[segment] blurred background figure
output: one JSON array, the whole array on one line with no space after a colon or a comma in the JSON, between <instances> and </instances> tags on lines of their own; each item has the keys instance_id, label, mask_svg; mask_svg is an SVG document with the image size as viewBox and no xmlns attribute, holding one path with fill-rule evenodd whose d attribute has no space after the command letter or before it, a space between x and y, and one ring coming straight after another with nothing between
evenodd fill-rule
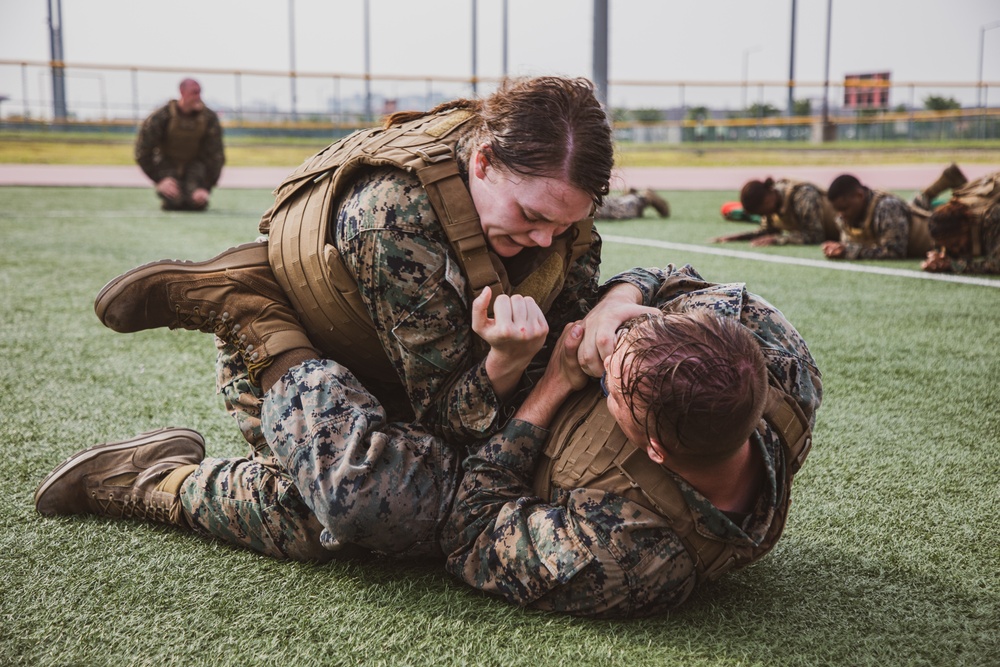
<instances>
[{"instance_id":1,"label":"blurred background figure","mask_svg":"<svg viewBox=\"0 0 1000 667\"><path fill-rule=\"evenodd\" d=\"M669 203L650 188L640 193L632 187L622 195L606 195L603 204L599 207L594 216L597 220L623 220L643 217L647 208L651 207L655 209L660 218L668 218L670 214Z\"/></svg>"},{"instance_id":2,"label":"blurred background figure","mask_svg":"<svg viewBox=\"0 0 1000 667\"><path fill-rule=\"evenodd\" d=\"M135 160L144 172L155 184L156 193L161 198L163 210L178 210L201 211L208 207L211 190L218 182L225 160L221 126L217 115L202 102L200 83L188 77L179 84L180 99L172 100L152 113L143 123L135 143Z\"/></svg>"},{"instance_id":3,"label":"blurred background figure","mask_svg":"<svg viewBox=\"0 0 1000 667\"><path fill-rule=\"evenodd\" d=\"M929 252L921 267L924 271L935 272L1000 274L1000 172L994 172L977 179L954 191L950 200L934 211L930 218L929 229L935 248Z\"/></svg>"}]
</instances>

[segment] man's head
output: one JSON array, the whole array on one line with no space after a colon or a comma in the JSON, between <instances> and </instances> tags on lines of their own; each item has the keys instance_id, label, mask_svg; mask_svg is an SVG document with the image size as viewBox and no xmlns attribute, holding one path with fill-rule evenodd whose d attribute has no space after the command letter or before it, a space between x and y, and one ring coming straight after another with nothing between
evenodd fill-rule
<instances>
[{"instance_id":1,"label":"man's head","mask_svg":"<svg viewBox=\"0 0 1000 667\"><path fill-rule=\"evenodd\" d=\"M774 181L771 177L764 181L752 180L743 185L740 195L740 201L743 208L747 213L764 216L773 214L778 211L780 197L774 187Z\"/></svg>"},{"instance_id":2,"label":"man's head","mask_svg":"<svg viewBox=\"0 0 1000 667\"><path fill-rule=\"evenodd\" d=\"M594 207L599 206L608 192L613 160L612 126L595 95L592 83L583 78L537 77L522 79L506 79L494 93L475 105L477 123L468 139L470 189L486 235L493 250L502 256L511 257L527 247L545 246L574 223L590 216Z\"/></svg>"},{"instance_id":3,"label":"man's head","mask_svg":"<svg viewBox=\"0 0 1000 667\"><path fill-rule=\"evenodd\" d=\"M624 332L613 354L606 359L608 406L627 437L638 444L653 443L666 454L666 466L673 459L688 466L711 465L732 456L747 440L762 417L768 391L766 362L754 336L738 322L703 310L683 313L670 313L638 321Z\"/></svg>"},{"instance_id":4,"label":"man's head","mask_svg":"<svg viewBox=\"0 0 1000 667\"><path fill-rule=\"evenodd\" d=\"M972 213L966 205L956 201L952 201L945 204L933 212L928 223L928 228L933 240L935 247L945 250L948 256L961 257L970 255L972 251L972 241L971 236L974 219Z\"/></svg>"},{"instance_id":5,"label":"man's head","mask_svg":"<svg viewBox=\"0 0 1000 667\"><path fill-rule=\"evenodd\" d=\"M827 191L827 198L833 207L842 217L846 222L851 223L858 221L862 215L867 198L868 190L855 176L848 174L842 174L834 179Z\"/></svg>"},{"instance_id":6,"label":"man's head","mask_svg":"<svg viewBox=\"0 0 1000 667\"><path fill-rule=\"evenodd\" d=\"M201 99L201 88L199 83L195 79L187 78L181 82L179 87L180 97L178 101L178 105L181 111L185 113L192 113L200 111L204 108L204 104Z\"/></svg>"}]
</instances>

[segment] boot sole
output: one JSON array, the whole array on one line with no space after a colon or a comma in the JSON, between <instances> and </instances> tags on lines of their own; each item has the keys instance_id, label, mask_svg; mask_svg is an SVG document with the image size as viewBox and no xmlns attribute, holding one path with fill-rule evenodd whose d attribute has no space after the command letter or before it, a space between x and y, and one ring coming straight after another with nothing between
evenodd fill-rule
<instances>
[{"instance_id":1,"label":"boot sole","mask_svg":"<svg viewBox=\"0 0 1000 667\"><path fill-rule=\"evenodd\" d=\"M172 271L184 273L203 273L250 267L268 263L268 247L266 243L254 242L236 246L209 260L199 262L175 260L160 260L137 267L109 281L100 291L95 300L94 308L99 320L114 330L104 319L109 307L128 285L135 281L144 279L161 271L163 267L170 267Z\"/></svg>"},{"instance_id":2,"label":"boot sole","mask_svg":"<svg viewBox=\"0 0 1000 667\"><path fill-rule=\"evenodd\" d=\"M201 434L191 429L176 427L167 427L142 434L127 440L109 443L104 443L92 446L69 457L48 474L40 484L34 495L34 502L37 510L40 501L51 486L61 478L66 472L104 452L133 448L179 438L183 438L194 442L200 447L202 459L205 454L205 442Z\"/></svg>"}]
</instances>

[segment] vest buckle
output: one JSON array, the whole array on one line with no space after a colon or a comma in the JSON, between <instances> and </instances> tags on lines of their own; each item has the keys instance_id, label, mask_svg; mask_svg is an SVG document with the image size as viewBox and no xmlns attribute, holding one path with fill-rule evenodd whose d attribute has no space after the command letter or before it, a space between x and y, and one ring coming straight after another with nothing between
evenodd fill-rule
<instances>
[{"instance_id":1,"label":"vest buckle","mask_svg":"<svg viewBox=\"0 0 1000 667\"><path fill-rule=\"evenodd\" d=\"M451 158L452 153L451 148L446 145L438 143L429 145L415 150L416 154L429 164L434 164Z\"/></svg>"}]
</instances>

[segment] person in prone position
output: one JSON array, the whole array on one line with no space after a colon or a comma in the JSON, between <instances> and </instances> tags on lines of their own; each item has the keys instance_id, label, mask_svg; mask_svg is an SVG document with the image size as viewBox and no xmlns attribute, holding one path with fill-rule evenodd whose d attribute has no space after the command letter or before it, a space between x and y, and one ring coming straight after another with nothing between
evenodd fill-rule
<instances>
[{"instance_id":1,"label":"person in prone position","mask_svg":"<svg viewBox=\"0 0 1000 667\"><path fill-rule=\"evenodd\" d=\"M91 514L162 521L281 558L322 561L357 548L398 556L443 556L447 570L470 586L520 605L575 614L615 617L649 615L680 605L697 585L764 556L782 533L793 479L810 447L812 426L822 393L820 374L803 340L777 310L739 284L717 285L704 281L692 268L633 271L612 278L607 288L630 294L641 315L623 327L600 362L601 382L584 371L578 351L586 337L585 322L566 325L542 375L512 420L497 434L473 443L465 459L425 425L387 421L381 404L344 365L319 357L285 297L236 270L223 308L230 324L217 333L226 338L245 336L240 355L258 353L261 425L273 463L267 475L235 476L225 488L207 479L242 460L205 460L203 443L188 430L161 431L81 451L51 473L35 492L36 507L42 515ZM490 317L488 289L473 304L473 330L491 344L513 336L526 355L542 346L547 328L532 299L499 298ZM173 317L171 303L162 303L160 317ZM125 309L150 306L122 303Z\"/></svg>"}]
</instances>

